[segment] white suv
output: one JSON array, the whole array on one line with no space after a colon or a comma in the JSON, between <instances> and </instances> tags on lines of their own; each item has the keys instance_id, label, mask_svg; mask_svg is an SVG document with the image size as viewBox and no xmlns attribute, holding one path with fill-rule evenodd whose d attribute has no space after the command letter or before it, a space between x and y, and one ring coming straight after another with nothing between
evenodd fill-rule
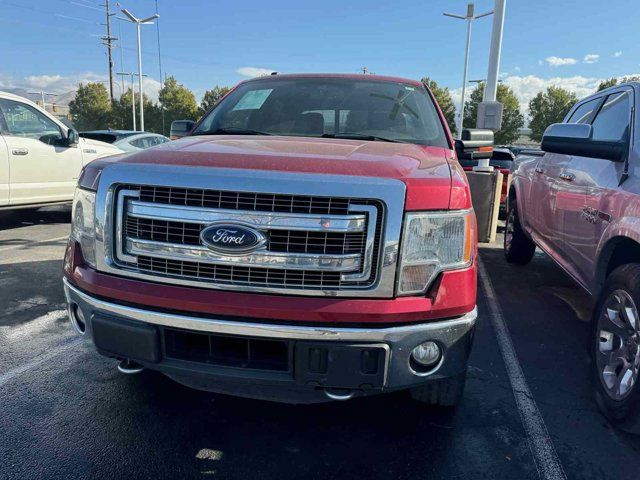
<instances>
[{"instance_id":1,"label":"white suv","mask_svg":"<svg viewBox=\"0 0 640 480\"><path fill-rule=\"evenodd\" d=\"M68 202L72 201L77 179L83 166L94 159L123 152L118 148L103 142L80 138L76 131L66 126L53 116L34 103L24 98L0 91L0 210Z\"/></svg>"}]
</instances>

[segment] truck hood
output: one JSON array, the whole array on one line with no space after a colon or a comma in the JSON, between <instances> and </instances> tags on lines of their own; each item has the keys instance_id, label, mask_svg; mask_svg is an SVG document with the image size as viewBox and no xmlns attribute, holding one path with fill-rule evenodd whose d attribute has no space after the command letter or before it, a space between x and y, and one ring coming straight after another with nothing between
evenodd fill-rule
<instances>
[{"instance_id":1,"label":"truck hood","mask_svg":"<svg viewBox=\"0 0 640 480\"><path fill-rule=\"evenodd\" d=\"M407 186L407 209L444 209L449 208L452 182L452 169L447 159L453 154L446 148L387 142L299 137L232 136L200 136L186 137L154 148L124 156L117 156L103 162L116 161L126 163L223 168L281 171L295 173L307 173L389 178L403 181Z\"/></svg>"}]
</instances>

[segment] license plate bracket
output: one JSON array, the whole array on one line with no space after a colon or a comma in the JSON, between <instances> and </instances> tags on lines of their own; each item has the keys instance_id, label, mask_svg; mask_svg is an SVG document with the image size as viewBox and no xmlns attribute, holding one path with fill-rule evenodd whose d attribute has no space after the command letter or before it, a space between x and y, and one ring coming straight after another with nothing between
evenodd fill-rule
<instances>
[{"instance_id":1,"label":"license plate bracket","mask_svg":"<svg viewBox=\"0 0 640 480\"><path fill-rule=\"evenodd\" d=\"M298 341L295 345L294 377L297 384L327 388L374 389L381 389L386 383L387 364L389 355L389 346L385 344L360 344Z\"/></svg>"}]
</instances>

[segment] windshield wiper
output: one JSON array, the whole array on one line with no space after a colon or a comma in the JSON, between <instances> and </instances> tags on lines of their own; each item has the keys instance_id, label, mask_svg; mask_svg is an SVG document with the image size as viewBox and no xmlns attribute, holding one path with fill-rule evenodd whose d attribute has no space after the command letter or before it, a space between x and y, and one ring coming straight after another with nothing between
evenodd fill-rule
<instances>
[{"instance_id":1,"label":"windshield wiper","mask_svg":"<svg viewBox=\"0 0 640 480\"><path fill-rule=\"evenodd\" d=\"M359 140L380 141L384 142L399 143L411 143L406 141L373 135L359 134L323 134L322 138L350 139Z\"/></svg>"},{"instance_id":2,"label":"windshield wiper","mask_svg":"<svg viewBox=\"0 0 640 480\"><path fill-rule=\"evenodd\" d=\"M226 127L224 128L219 128L214 130L206 131L201 131L195 132L191 135L260 135L271 136L275 134L267 132L249 129L238 127Z\"/></svg>"}]
</instances>

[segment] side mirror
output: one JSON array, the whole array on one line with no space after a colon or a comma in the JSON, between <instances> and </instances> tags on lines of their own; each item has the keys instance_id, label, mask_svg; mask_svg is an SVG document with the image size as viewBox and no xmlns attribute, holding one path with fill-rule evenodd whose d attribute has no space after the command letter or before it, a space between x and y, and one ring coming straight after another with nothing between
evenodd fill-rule
<instances>
[{"instance_id":1,"label":"side mirror","mask_svg":"<svg viewBox=\"0 0 640 480\"><path fill-rule=\"evenodd\" d=\"M188 134L192 131L195 126L196 122L194 121L189 120L185 122L185 128L186 134Z\"/></svg>"},{"instance_id":2,"label":"side mirror","mask_svg":"<svg viewBox=\"0 0 640 480\"><path fill-rule=\"evenodd\" d=\"M171 125L170 130L170 139L173 140L181 138L188 135L193 129L196 123L195 121L189 120L174 120Z\"/></svg>"},{"instance_id":3,"label":"side mirror","mask_svg":"<svg viewBox=\"0 0 640 480\"><path fill-rule=\"evenodd\" d=\"M484 129L462 129L461 139L455 141L455 147L458 159L472 160L483 159L488 159L492 157L493 153L494 135L493 131Z\"/></svg>"},{"instance_id":4,"label":"side mirror","mask_svg":"<svg viewBox=\"0 0 640 480\"><path fill-rule=\"evenodd\" d=\"M592 140L593 131L592 126L588 124L576 124L558 123L550 125L545 131L542 140L541 149L545 152L605 159L618 162L624 160L627 144L625 140L614 141Z\"/></svg>"},{"instance_id":5,"label":"side mirror","mask_svg":"<svg viewBox=\"0 0 640 480\"><path fill-rule=\"evenodd\" d=\"M78 144L79 140L79 136L78 132L74 129L73 128L69 128L67 134L66 141L66 145L69 146L74 146Z\"/></svg>"}]
</instances>

